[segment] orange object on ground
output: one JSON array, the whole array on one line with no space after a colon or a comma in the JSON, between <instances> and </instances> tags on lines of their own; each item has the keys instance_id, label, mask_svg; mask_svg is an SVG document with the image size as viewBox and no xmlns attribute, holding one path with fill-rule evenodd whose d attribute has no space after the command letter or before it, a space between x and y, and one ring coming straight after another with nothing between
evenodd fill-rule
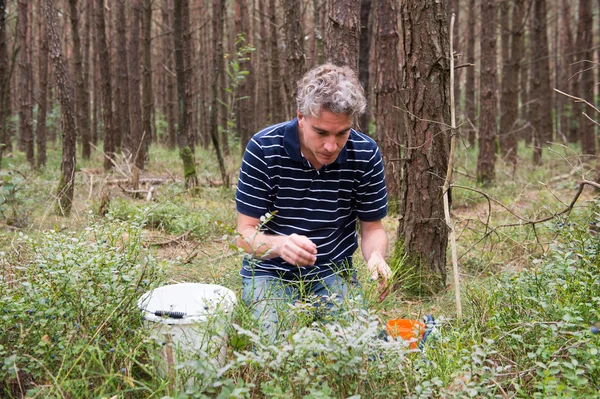
<instances>
[{"instance_id":1,"label":"orange object on ground","mask_svg":"<svg viewBox=\"0 0 600 399\"><path fill-rule=\"evenodd\" d=\"M405 340L410 340L410 348L415 349L417 348L418 344L423 338L427 326L422 322L418 320L404 319L395 319L393 320L389 320L386 326L388 332L394 339L399 337Z\"/></svg>"}]
</instances>

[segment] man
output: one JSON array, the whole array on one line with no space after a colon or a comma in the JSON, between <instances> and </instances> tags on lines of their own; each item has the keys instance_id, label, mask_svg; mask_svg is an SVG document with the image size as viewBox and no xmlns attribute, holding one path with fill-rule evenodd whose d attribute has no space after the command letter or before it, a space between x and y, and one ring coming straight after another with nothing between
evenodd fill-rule
<instances>
[{"instance_id":1,"label":"man","mask_svg":"<svg viewBox=\"0 0 600 399\"><path fill-rule=\"evenodd\" d=\"M298 108L297 118L265 129L253 136L246 149L242 162L236 196L239 238L237 244L252 256L245 257L240 274L243 278L242 300L253 309L254 316L260 319L273 339L276 333L274 328L281 320L281 311L286 311L287 305L307 293L324 298L327 308L333 308L358 284L352 262L352 256L357 247L357 219L360 223L361 249L373 280L380 276L386 281L392 274L384 259L388 240L380 220L387 214L387 198L381 154L375 142L367 136L352 129L353 122L366 108L364 92L351 68L324 64L308 72L298 84L297 104Z\"/></svg>"}]
</instances>

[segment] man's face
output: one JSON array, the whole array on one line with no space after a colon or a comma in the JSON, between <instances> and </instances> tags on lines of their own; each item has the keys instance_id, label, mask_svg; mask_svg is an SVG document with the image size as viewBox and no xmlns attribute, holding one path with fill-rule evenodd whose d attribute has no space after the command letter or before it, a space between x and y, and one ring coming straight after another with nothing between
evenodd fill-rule
<instances>
[{"instance_id":1,"label":"man's face","mask_svg":"<svg viewBox=\"0 0 600 399\"><path fill-rule=\"evenodd\" d=\"M317 169L334 162L345 145L349 137L350 130L352 126L352 117L345 114L337 114L327 110L322 110L318 117L305 116L298 112L299 138L301 150L305 158Z\"/></svg>"}]
</instances>

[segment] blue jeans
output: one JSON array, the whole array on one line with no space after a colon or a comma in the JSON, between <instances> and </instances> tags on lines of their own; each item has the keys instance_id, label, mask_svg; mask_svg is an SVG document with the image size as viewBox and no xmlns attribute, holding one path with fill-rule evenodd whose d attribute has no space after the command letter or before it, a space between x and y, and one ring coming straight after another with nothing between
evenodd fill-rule
<instances>
[{"instance_id":1,"label":"blue jeans","mask_svg":"<svg viewBox=\"0 0 600 399\"><path fill-rule=\"evenodd\" d=\"M299 301L316 298L315 307L327 314L334 316L338 315L343 308L345 300L352 297L360 298L360 285L355 277L346 275L333 275L322 279L306 282L286 282L276 277L243 277L242 284L242 300L252 311L254 319L258 321L260 326L272 342L289 328L286 322L290 322L290 306Z\"/></svg>"}]
</instances>

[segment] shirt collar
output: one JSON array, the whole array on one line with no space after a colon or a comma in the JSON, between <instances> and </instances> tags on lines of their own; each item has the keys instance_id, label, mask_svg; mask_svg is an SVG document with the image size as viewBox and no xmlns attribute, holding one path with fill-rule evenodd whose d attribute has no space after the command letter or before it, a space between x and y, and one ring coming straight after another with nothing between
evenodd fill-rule
<instances>
[{"instance_id":1,"label":"shirt collar","mask_svg":"<svg viewBox=\"0 0 600 399\"><path fill-rule=\"evenodd\" d=\"M284 149L288 156L293 160L299 162L304 162L305 159L301 152L299 140L298 123L298 118L295 118L289 122L285 125L283 143L284 141ZM347 159L347 143L342 149L340 153L336 159L333 163L344 163ZM352 135L352 129L351 132Z\"/></svg>"}]
</instances>

